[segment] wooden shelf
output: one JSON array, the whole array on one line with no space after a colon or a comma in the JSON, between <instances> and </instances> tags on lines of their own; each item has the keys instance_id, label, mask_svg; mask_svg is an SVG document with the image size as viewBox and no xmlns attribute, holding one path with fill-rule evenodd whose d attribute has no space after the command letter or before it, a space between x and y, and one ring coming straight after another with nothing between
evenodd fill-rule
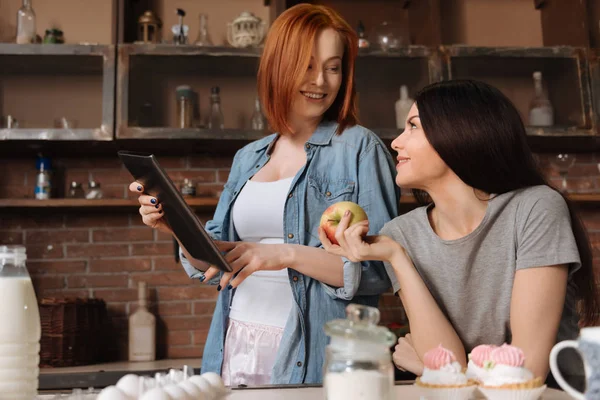
<instances>
[{"instance_id":1,"label":"wooden shelf","mask_svg":"<svg viewBox=\"0 0 600 400\"><path fill-rule=\"evenodd\" d=\"M108 52L114 52L114 45L78 44L26 44L4 43L0 43L0 55L33 55L56 56L64 56L68 55L73 56L104 56Z\"/></svg>"},{"instance_id":2,"label":"wooden shelf","mask_svg":"<svg viewBox=\"0 0 600 400\"><path fill-rule=\"evenodd\" d=\"M0 129L0 140L32 140L55 141L108 141L113 140L112 129L103 125L97 129L57 129L53 128L25 129Z\"/></svg>"},{"instance_id":3,"label":"wooden shelf","mask_svg":"<svg viewBox=\"0 0 600 400\"><path fill-rule=\"evenodd\" d=\"M39 200L29 198L25 199L0 199L0 208L44 208L48 209L65 208L101 208L112 207L117 208L132 207L138 207L139 203L133 199L96 199L92 200L84 199L59 199ZM217 207L218 202L218 198L214 197L199 197L187 199L187 203L192 207L209 209ZM600 204L600 193L592 194L572 194L567 197L574 202L581 204ZM417 206L415 198L409 195L403 195L400 201L400 206Z\"/></svg>"},{"instance_id":4,"label":"wooden shelf","mask_svg":"<svg viewBox=\"0 0 600 400\"><path fill-rule=\"evenodd\" d=\"M138 201L134 199L74 199L68 198L56 199L40 200L28 198L29 199L0 199L0 208L85 208L128 207L139 207ZM188 204L192 207L199 208L215 208L218 202L218 198L214 197L200 197L196 198L191 198L187 200Z\"/></svg>"}]
</instances>

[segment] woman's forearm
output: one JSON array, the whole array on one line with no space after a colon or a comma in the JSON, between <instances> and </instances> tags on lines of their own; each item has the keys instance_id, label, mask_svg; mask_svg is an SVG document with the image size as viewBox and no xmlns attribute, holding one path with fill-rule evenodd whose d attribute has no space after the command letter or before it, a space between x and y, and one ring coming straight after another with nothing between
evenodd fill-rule
<instances>
[{"instance_id":1,"label":"woman's forearm","mask_svg":"<svg viewBox=\"0 0 600 400\"><path fill-rule=\"evenodd\" d=\"M290 244L288 253L289 261L285 263L288 267L314 279L334 287L344 287L344 278L343 271L344 263L340 256L330 254L323 249L319 248L301 245L296 245Z\"/></svg>"},{"instance_id":2,"label":"woman's forearm","mask_svg":"<svg viewBox=\"0 0 600 400\"><path fill-rule=\"evenodd\" d=\"M189 263L195 268L200 271L205 272L210 266L210 264L204 261L196 259L192 256L190 254L185 248L179 240L174 236L178 243L183 253L183 254Z\"/></svg>"},{"instance_id":3,"label":"woman's forearm","mask_svg":"<svg viewBox=\"0 0 600 400\"><path fill-rule=\"evenodd\" d=\"M453 351L461 365L466 366L466 356L464 347L456 332L440 308L408 256L403 252L390 261L400 286L400 296L409 321L412 340L416 351L420 358L423 359L424 353L440 344Z\"/></svg>"}]
</instances>

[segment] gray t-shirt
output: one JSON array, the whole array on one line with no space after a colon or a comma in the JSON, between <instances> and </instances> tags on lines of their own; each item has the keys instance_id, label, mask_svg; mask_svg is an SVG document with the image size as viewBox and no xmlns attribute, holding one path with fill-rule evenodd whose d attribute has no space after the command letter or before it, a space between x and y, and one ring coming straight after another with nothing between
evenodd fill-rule
<instances>
[{"instance_id":1,"label":"gray t-shirt","mask_svg":"<svg viewBox=\"0 0 600 400\"><path fill-rule=\"evenodd\" d=\"M575 306L576 288L571 279L573 273L580 268L580 258L572 230L568 207L561 195L547 186L536 186L499 195L490 200L483 220L473 232L458 240L442 240L433 230L428 219L427 211L430 206L418 208L391 221L384 226L380 233L394 239L404 247L434 298L455 329L468 353L479 344L499 344L511 342L510 321L510 306L515 270L568 263L570 272L567 296L559 330L557 341L576 338L578 334L578 318ZM387 263L386 268L396 294L400 288L391 266Z\"/></svg>"}]
</instances>

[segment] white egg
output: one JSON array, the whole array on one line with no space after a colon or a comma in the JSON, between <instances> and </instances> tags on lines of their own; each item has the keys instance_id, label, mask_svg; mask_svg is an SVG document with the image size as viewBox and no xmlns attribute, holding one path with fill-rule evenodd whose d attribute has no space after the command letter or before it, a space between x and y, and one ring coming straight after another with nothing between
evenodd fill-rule
<instances>
[{"instance_id":1,"label":"white egg","mask_svg":"<svg viewBox=\"0 0 600 400\"><path fill-rule=\"evenodd\" d=\"M205 379L210 383L213 388L215 388L220 395L223 395L227 390L221 377L221 376L213 372L208 372L201 375L201 377Z\"/></svg>"},{"instance_id":2,"label":"white egg","mask_svg":"<svg viewBox=\"0 0 600 400\"><path fill-rule=\"evenodd\" d=\"M188 380L179 383L178 386L183 389L195 400L205 400L205 396L201 390L194 384Z\"/></svg>"},{"instance_id":3,"label":"white egg","mask_svg":"<svg viewBox=\"0 0 600 400\"><path fill-rule=\"evenodd\" d=\"M163 387L164 391L170 396L172 400L197 400L193 398L184 390L184 389L174 384L173 384Z\"/></svg>"},{"instance_id":4,"label":"white egg","mask_svg":"<svg viewBox=\"0 0 600 400\"><path fill-rule=\"evenodd\" d=\"M127 395L122 391L115 386L109 386L104 389L101 392L97 398L97 400L132 400L132 398Z\"/></svg>"},{"instance_id":5,"label":"white egg","mask_svg":"<svg viewBox=\"0 0 600 400\"><path fill-rule=\"evenodd\" d=\"M195 375L187 379L199 388L204 394L207 400L214 400L221 396L218 391L211 384L208 380L203 377L198 375Z\"/></svg>"},{"instance_id":6,"label":"white egg","mask_svg":"<svg viewBox=\"0 0 600 400\"><path fill-rule=\"evenodd\" d=\"M161 388L154 388L144 393L140 398L140 400L174 400Z\"/></svg>"},{"instance_id":7,"label":"white egg","mask_svg":"<svg viewBox=\"0 0 600 400\"><path fill-rule=\"evenodd\" d=\"M136 399L139 395L139 377L133 373L125 375L117 382L116 387L130 397Z\"/></svg>"}]
</instances>

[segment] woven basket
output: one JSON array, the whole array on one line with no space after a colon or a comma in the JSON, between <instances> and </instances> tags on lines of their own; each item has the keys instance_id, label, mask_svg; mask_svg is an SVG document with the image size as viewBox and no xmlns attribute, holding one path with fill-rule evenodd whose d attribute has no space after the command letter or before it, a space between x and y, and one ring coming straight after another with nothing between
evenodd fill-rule
<instances>
[{"instance_id":1,"label":"woven basket","mask_svg":"<svg viewBox=\"0 0 600 400\"><path fill-rule=\"evenodd\" d=\"M105 301L96 299L71 299L43 298L39 305L42 333L40 355L40 367L64 367L91 364L103 361L103 355L101 351L104 347L104 340L107 323L107 313Z\"/></svg>"}]
</instances>

